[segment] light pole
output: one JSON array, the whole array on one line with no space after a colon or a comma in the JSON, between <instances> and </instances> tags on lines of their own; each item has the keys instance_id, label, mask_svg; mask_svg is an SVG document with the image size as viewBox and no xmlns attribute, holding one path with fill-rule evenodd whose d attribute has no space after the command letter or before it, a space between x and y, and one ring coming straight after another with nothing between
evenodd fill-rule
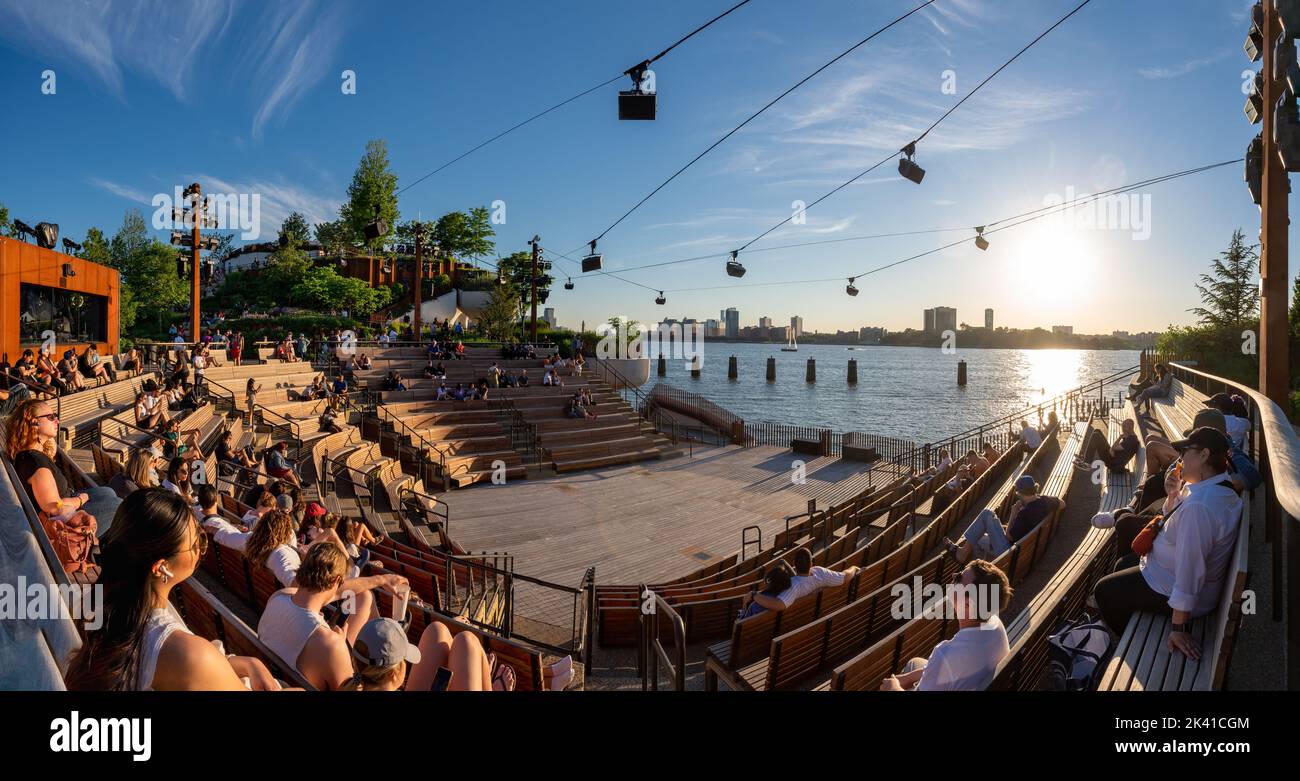
<instances>
[{"instance_id":1,"label":"light pole","mask_svg":"<svg viewBox=\"0 0 1300 781\"><path fill-rule=\"evenodd\" d=\"M535 235L529 243L532 249L531 261L530 296L531 306L530 343L536 344L537 340L537 285L538 263L540 248L540 236Z\"/></svg>"}]
</instances>

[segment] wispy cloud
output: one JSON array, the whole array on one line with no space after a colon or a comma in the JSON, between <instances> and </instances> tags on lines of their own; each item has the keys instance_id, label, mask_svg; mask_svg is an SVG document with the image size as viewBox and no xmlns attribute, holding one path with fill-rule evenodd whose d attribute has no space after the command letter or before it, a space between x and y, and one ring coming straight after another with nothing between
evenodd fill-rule
<instances>
[{"instance_id":1,"label":"wispy cloud","mask_svg":"<svg viewBox=\"0 0 1300 781\"><path fill-rule=\"evenodd\" d=\"M260 195L263 236L278 228L290 213L296 211L304 215L309 225L336 219L341 198L315 190L302 188L283 181L271 181L258 179L229 181L206 173L183 177L186 182L195 181L204 183L205 192Z\"/></svg>"},{"instance_id":2,"label":"wispy cloud","mask_svg":"<svg viewBox=\"0 0 1300 781\"><path fill-rule=\"evenodd\" d=\"M169 90L179 100L186 99L200 53L227 28L234 10L233 0L219 0L183 5L163 0L104 0L98 3L73 0L46 0L36 3L19 0L0 0L0 16L7 20L0 28L0 38L17 50L32 52L60 66L86 70L118 97L124 97L124 75L129 72L155 82Z\"/></svg>"},{"instance_id":3,"label":"wispy cloud","mask_svg":"<svg viewBox=\"0 0 1300 781\"><path fill-rule=\"evenodd\" d=\"M87 180L90 184L127 200L151 206L151 196L141 191L113 181L93 177Z\"/></svg>"},{"instance_id":4,"label":"wispy cloud","mask_svg":"<svg viewBox=\"0 0 1300 781\"><path fill-rule=\"evenodd\" d=\"M1139 75L1146 79L1155 80L1172 79L1187 75L1203 67L1214 64L1223 60L1231 55L1227 52L1222 52L1215 55L1191 60L1168 67L1159 67L1143 68L1138 70Z\"/></svg>"},{"instance_id":5,"label":"wispy cloud","mask_svg":"<svg viewBox=\"0 0 1300 781\"><path fill-rule=\"evenodd\" d=\"M260 139L266 124L288 112L308 88L320 81L333 66L334 53L342 34L341 6L309 2L288 4L271 4L266 7L258 35L250 42L250 50L256 53L253 83L267 85L252 123L252 137Z\"/></svg>"},{"instance_id":6,"label":"wispy cloud","mask_svg":"<svg viewBox=\"0 0 1300 781\"><path fill-rule=\"evenodd\" d=\"M178 101L189 102L196 95L195 82L202 56L221 59L217 71L238 78L237 91L257 101L251 124L251 136L258 140L269 123L284 118L304 93L334 68L334 56L344 28L342 4L313 0L290 3L239 4L234 0L215 0L180 4L163 0L0 0L0 41L17 50L43 58L57 69L64 67L87 73L120 99L127 98L126 77L130 75L156 83L170 92ZM244 63L231 71L229 63Z\"/></svg>"}]
</instances>

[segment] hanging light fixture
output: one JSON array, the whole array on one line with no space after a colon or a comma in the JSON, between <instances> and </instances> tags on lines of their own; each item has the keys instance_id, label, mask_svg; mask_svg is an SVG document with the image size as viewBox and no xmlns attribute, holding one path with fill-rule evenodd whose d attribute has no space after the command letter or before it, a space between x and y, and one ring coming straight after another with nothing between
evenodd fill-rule
<instances>
[{"instance_id":1,"label":"hanging light fixture","mask_svg":"<svg viewBox=\"0 0 1300 781\"><path fill-rule=\"evenodd\" d=\"M989 242L983 235L985 226L977 226L975 229L976 233L975 244L981 250L987 250L989 246Z\"/></svg>"},{"instance_id":2,"label":"hanging light fixture","mask_svg":"<svg viewBox=\"0 0 1300 781\"><path fill-rule=\"evenodd\" d=\"M854 284L856 277L848 277L848 284L846 287L846 293L850 296L854 297L858 295L859 291Z\"/></svg>"},{"instance_id":3,"label":"hanging light fixture","mask_svg":"<svg viewBox=\"0 0 1300 781\"><path fill-rule=\"evenodd\" d=\"M731 251L731 258L726 265L726 271L728 275L737 278L742 277L746 274L746 269L738 260L738 250Z\"/></svg>"},{"instance_id":4,"label":"hanging light fixture","mask_svg":"<svg viewBox=\"0 0 1300 781\"><path fill-rule=\"evenodd\" d=\"M926 172L913 159L916 152L916 146L914 141L901 150L905 157L899 160L899 173L905 178L919 185L924 177Z\"/></svg>"},{"instance_id":5,"label":"hanging light fixture","mask_svg":"<svg viewBox=\"0 0 1300 781\"><path fill-rule=\"evenodd\" d=\"M659 291L659 295L655 300L656 305L662 305L666 304L666 298L664 295L663 291Z\"/></svg>"}]
</instances>

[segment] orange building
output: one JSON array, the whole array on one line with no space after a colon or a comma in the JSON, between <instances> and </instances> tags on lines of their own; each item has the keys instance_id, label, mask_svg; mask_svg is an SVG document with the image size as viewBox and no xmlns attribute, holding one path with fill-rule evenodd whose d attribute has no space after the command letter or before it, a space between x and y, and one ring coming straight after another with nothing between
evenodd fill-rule
<instances>
[{"instance_id":1,"label":"orange building","mask_svg":"<svg viewBox=\"0 0 1300 781\"><path fill-rule=\"evenodd\" d=\"M14 239L0 237L0 352L8 355L10 361L16 361L24 348L39 348L51 331L59 354L68 348L80 350L93 342L104 356L117 353L119 338L120 277L117 270Z\"/></svg>"}]
</instances>

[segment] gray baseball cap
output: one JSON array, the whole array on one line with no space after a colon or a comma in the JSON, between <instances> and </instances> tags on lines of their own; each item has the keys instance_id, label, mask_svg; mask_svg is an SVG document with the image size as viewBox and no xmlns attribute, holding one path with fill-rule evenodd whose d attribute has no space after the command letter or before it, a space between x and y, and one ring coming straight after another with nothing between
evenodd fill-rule
<instances>
[{"instance_id":1,"label":"gray baseball cap","mask_svg":"<svg viewBox=\"0 0 1300 781\"><path fill-rule=\"evenodd\" d=\"M364 625L352 646L351 652L353 657L364 664L377 667L393 667L403 660L415 664L419 663L421 655L417 646L410 643L405 632L399 623L391 618L376 618Z\"/></svg>"}]
</instances>

